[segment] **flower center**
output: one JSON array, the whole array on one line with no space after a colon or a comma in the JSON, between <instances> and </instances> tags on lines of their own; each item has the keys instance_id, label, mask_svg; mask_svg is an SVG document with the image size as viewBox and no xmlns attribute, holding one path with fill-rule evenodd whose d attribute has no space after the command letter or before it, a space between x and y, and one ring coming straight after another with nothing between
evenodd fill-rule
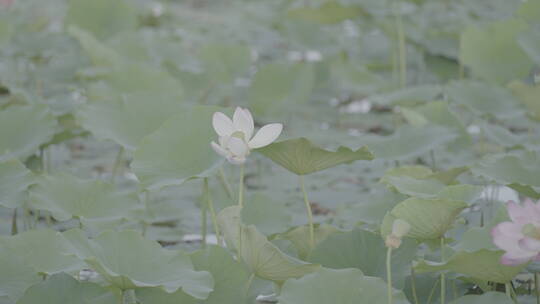
<instances>
[{"instance_id":1,"label":"flower center","mask_svg":"<svg viewBox=\"0 0 540 304\"><path fill-rule=\"evenodd\" d=\"M244 142L246 141L244 132L240 131L235 131L231 136L231 137L235 137L240 139L244 141Z\"/></svg>"},{"instance_id":2,"label":"flower center","mask_svg":"<svg viewBox=\"0 0 540 304\"><path fill-rule=\"evenodd\" d=\"M534 224L529 223L529 224L524 225L522 229L522 233L526 236L532 238L540 240L540 227L536 227Z\"/></svg>"}]
</instances>

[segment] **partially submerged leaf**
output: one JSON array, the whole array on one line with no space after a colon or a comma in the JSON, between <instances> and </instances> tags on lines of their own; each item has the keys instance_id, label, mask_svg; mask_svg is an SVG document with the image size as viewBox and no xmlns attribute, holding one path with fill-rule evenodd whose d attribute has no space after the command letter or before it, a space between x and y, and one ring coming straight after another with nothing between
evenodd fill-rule
<instances>
[{"instance_id":1,"label":"partially submerged leaf","mask_svg":"<svg viewBox=\"0 0 540 304\"><path fill-rule=\"evenodd\" d=\"M359 160L370 160L374 157L369 150L365 147L355 150L341 146L335 152L326 150L318 147L313 144L306 138L297 138L274 143L266 147L256 150L288 170L298 175L306 175L342 164L349 163Z\"/></svg>"},{"instance_id":2,"label":"partially submerged leaf","mask_svg":"<svg viewBox=\"0 0 540 304\"><path fill-rule=\"evenodd\" d=\"M16 304L78 304L85 303L108 304L114 304L118 303L117 297L111 292L97 284L88 282L79 282L68 274L62 273L50 277L46 280L39 283L29 288L21 299Z\"/></svg>"},{"instance_id":3,"label":"partially submerged leaf","mask_svg":"<svg viewBox=\"0 0 540 304\"><path fill-rule=\"evenodd\" d=\"M213 278L207 271L195 271L189 256L182 252L164 249L156 242L143 238L139 233L130 230L118 232L106 231L90 241L81 230L71 230L64 233L64 237L69 240L73 248L73 252L82 259L93 269L105 278L109 283L122 290L132 289L140 287L159 287L171 293L181 289L186 293L198 299L206 299L213 288Z\"/></svg>"},{"instance_id":4,"label":"partially submerged leaf","mask_svg":"<svg viewBox=\"0 0 540 304\"><path fill-rule=\"evenodd\" d=\"M278 299L280 304L310 304L349 303L364 304L381 303L386 300L387 290L386 284L382 279L373 277L364 276L360 270L354 269L346 269L336 270L323 268L317 272L310 274L298 279L291 279L285 282ZM402 292L393 290L394 303L399 304L404 304L409 303Z\"/></svg>"}]
</instances>

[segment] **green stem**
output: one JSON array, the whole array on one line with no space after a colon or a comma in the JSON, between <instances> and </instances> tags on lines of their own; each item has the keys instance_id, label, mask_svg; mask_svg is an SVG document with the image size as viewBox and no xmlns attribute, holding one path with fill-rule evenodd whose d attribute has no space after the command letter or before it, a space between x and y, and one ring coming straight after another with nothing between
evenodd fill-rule
<instances>
[{"instance_id":1,"label":"green stem","mask_svg":"<svg viewBox=\"0 0 540 304\"><path fill-rule=\"evenodd\" d=\"M255 275L256 274L252 273L249 278L246 285L245 294L246 296L249 295L249 291L255 276Z\"/></svg>"},{"instance_id":2,"label":"green stem","mask_svg":"<svg viewBox=\"0 0 540 304\"><path fill-rule=\"evenodd\" d=\"M17 208L15 208L13 212L12 219L11 231L11 235L16 235L18 233L17 218Z\"/></svg>"},{"instance_id":3,"label":"green stem","mask_svg":"<svg viewBox=\"0 0 540 304\"><path fill-rule=\"evenodd\" d=\"M413 267L411 267L411 286L412 290L413 298L415 302L415 304L419 304L419 302L416 289L416 281L415 272Z\"/></svg>"},{"instance_id":4,"label":"green stem","mask_svg":"<svg viewBox=\"0 0 540 304\"><path fill-rule=\"evenodd\" d=\"M122 145L119 150L116 157L113 167L111 175L111 182L114 182L118 172L118 170L122 161L122 159L124 152L124 148Z\"/></svg>"},{"instance_id":5,"label":"green stem","mask_svg":"<svg viewBox=\"0 0 540 304\"><path fill-rule=\"evenodd\" d=\"M538 290L538 285L540 282L540 278L538 276L538 272L535 272L534 275L534 290L536 294L536 304L540 304L540 290Z\"/></svg>"},{"instance_id":6,"label":"green stem","mask_svg":"<svg viewBox=\"0 0 540 304\"><path fill-rule=\"evenodd\" d=\"M229 198L233 198L233 192L232 192L230 184L229 184L227 176L225 174L223 167L220 167L219 170L219 178L220 182L226 193Z\"/></svg>"},{"instance_id":7,"label":"green stem","mask_svg":"<svg viewBox=\"0 0 540 304\"><path fill-rule=\"evenodd\" d=\"M511 284L507 283L505 285L505 292L508 298L509 297L511 300L512 298L510 290L510 285Z\"/></svg>"},{"instance_id":8,"label":"green stem","mask_svg":"<svg viewBox=\"0 0 540 304\"><path fill-rule=\"evenodd\" d=\"M427 304L430 304L436 289L436 288L440 281L440 279L438 279L433 286L431 290L427 300Z\"/></svg>"},{"instance_id":9,"label":"green stem","mask_svg":"<svg viewBox=\"0 0 540 304\"><path fill-rule=\"evenodd\" d=\"M314 230L313 216L311 207L306 190L305 189L305 185L304 176L300 175L299 179L302 192L307 213L308 219L309 232L310 242L310 249L313 249L315 245Z\"/></svg>"},{"instance_id":10,"label":"green stem","mask_svg":"<svg viewBox=\"0 0 540 304\"><path fill-rule=\"evenodd\" d=\"M400 82L400 87L402 88L406 87L407 81L407 72L406 49L406 43L404 31L403 27L403 23L400 9L398 5L399 3L397 0L394 5L395 15L395 21L397 30L399 62Z\"/></svg>"},{"instance_id":11,"label":"green stem","mask_svg":"<svg viewBox=\"0 0 540 304\"><path fill-rule=\"evenodd\" d=\"M243 207L244 189L244 177L245 165L243 164L241 165L240 166L240 178L239 182L238 199L238 205L241 207Z\"/></svg>"},{"instance_id":12,"label":"green stem","mask_svg":"<svg viewBox=\"0 0 540 304\"><path fill-rule=\"evenodd\" d=\"M393 302L392 276L391 267L391 262L392 248L388 246L387 251L386 261L387 281L387 294L388 304L392 304Z\"/></svg>"},{"instance_id":13,"label":"green stem","mask_svg":"<svg viewBox=\"0 0 540 304\"><path fill-rule=\"evenodd\" d=\"M441 296L440 303L443 304L445 303L446 293L445 273L443 272L440 277L441 285ZM441 262L444 263L445 261L444 246L445 242L444 237L443 235L440 239L441 255Z\"/></svg>"},{"instance_id":14,"label":"green stem","mask_svg":"<svg viewBox=\"0 0 540 304\"><path fill-rule=\"evenodd\" d=\"M205 200L201 202L201 208L200 206L201 212L201 226L202 230L201 235L202 233L202 239L201 244L202 242L202 248L206 248L207 240L207 211L206 200Z\"/></svg>"},{"instance_id":15,"label":"green stem","mask_svg":"<svg viewBox=\"0 0 540 304\"><path fill-rule=\"evenodd\" d=\"M208 178L204 178L204 190L206 194L207 202L207 206L210 213L211 219L216 237L219 245L223 245L222 242L221 235L219 227L217 220L217 217L213 203L213 202L209 188Z\"/></svg>"}]
</instances>

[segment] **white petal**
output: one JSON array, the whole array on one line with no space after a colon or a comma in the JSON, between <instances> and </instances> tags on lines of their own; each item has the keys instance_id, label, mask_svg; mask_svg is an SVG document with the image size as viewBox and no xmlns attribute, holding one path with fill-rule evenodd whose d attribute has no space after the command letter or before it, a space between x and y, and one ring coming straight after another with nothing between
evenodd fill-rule
<instances>
[{"instance_id":1,"label":"white petal","mask_svg":"<svg viewBox=\"0 0 540 304\"><path fill-rule=\"evenodd\" d=\"M228 162L235 165L240 165L245 163L246 162L246 158L244 157L238 157L232 156L227 158Z\"/></svg>"},{"instance_id":2,"label":"white petal","mask_svg":"<svg viewBox=\"0 0 540 304\"><path fill-rule=\"evenodd\" d=\"M249 143L249 147L252 149L260 148L270 144L278 138L282 131L283 127L282 123L275 123L269 124L264 126L257 132L253 138Z\"/></svg>"},{"instance_id":3,"label":"white petal","mask_svg":"<svg viewBox=\"0 0 540 304\"><path fill-rule=\"evenodd\" d=\"M231 137L229 141L227 146L228 150L232 153L233 156L238 157L245 157L249 153L249 149L245 142L244 141L240 139L235 137Z\"/></svg>"},{"instance_id":4,"label":"white petal","mask_svg":"<svg viewBox=\"0 0 540 304\"><path fill-rule=\"evenodd\" d=\"M213 141L211 142L211 146L214 150L214 151L224 157L228 157L229 155L228 151L227 151Z\"/></svg>"},{"instance_id":5,"label":"white petal","mask_svg":"<svg viewBox=\"0 0 540 304\"><path fill-rule=\"evenodd\" d=\"M242 131L245 135L245 140L248 141L251 137L253 135L254 127L254 122L251 114L248 109L243 109L239 107L237 107L234 113L233 118L233 124L236 130Z\"/></svg>"},{"instance_id":6,"label":"white petal","mask_svg":"<svg viewBox=\"0 0 540 304\"><path fill-rule=\"evenodd\" d=\"M233 123L229 117L228 117L224 114L220 112L214 112L212 122L214 129L219 136L229 136L235 131Z\"/></svg>"}]
</instances>

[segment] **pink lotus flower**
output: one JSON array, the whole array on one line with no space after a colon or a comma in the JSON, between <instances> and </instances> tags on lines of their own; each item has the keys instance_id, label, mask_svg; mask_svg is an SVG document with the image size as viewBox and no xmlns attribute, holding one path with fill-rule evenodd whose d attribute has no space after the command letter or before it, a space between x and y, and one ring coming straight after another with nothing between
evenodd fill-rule
<instances>
[{"instance_id":1,"label":"pink lotus flower","mask_svg":"<svg viewBox=\"0 0 540 304\"><path fill-rule=\"evenodd\" d=\"M533 260L540 261L540 201L535 204L530 200L526 200L523 205L518 204L512 201L507 202L507 210L512 222L503 222L494 227L491 232L494 244L498 247L506 252L501 258L501 263L505 265L519 265Z\"/></svg>"},{"instance_id":2,"label":"pink lotus flower","mask_svg":"<svg viewBox=\"0 0 540 304\"><path fill-rule=\"evenodd\" d=\"M14 0L0 0L0 6L4 7L5 8L9 8L14 2Z\"/></svg>"}]
</instances>

